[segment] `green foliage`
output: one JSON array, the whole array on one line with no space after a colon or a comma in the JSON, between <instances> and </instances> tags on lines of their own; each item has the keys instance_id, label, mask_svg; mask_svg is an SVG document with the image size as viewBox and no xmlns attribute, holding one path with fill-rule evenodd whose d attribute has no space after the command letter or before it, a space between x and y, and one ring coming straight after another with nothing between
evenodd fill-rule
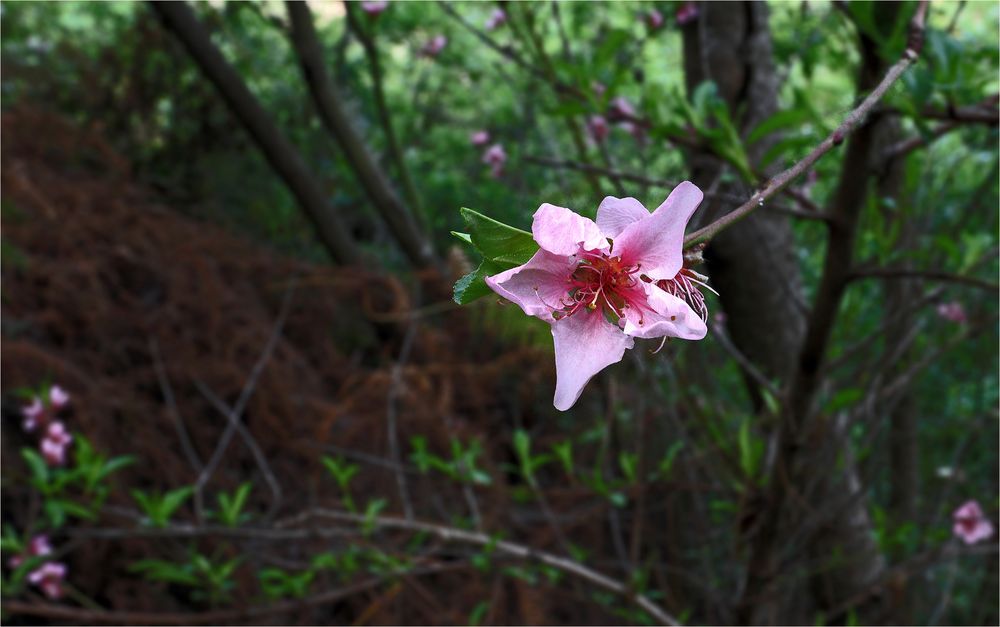
<instances>
[{"instance_id":1,"label":"green foliage","mask_svg":"<svg viewBox=\"0 0 1000 627\"><path fill-rule=\"evenodd\" d=\"M258 573L259 583L267 598L274 600L291 598L300 599L306 596L315 577L315 570L305 570L294 574L278 568L270 568L262 568Z\"/></svg>"},{"instance_id":2,"label":"green foliage","mask_svg":"<svg viewBox=\"0 0 1000 627\"><path fill-rule=\"evenodd\" d=\"M451 460L430 453L426 438L422 436L415 436L410 440L413 451L410 457L420 472L425 473L434 470L445 475L456 482L487 486L492 483L492 479L488 473L477 466L477 461L483 452L482 445L479 441L474 439L465 444L455 437L451 441Z\"/></svg>"},{"instance_id":3,"label":"green foliage","mask_svg":"<svg viewBox=\"0 0 1000 627\"><path fill-rule=\"evenodd\" d=\"M350 483L359 470L358 465L348 462L341 457L333 458L324 455L320 460L334 478L342 494L344 505L349 511L356 512L356 507L351 494L350 487Z\"/></svg>"},{"instance_id":4,"label":"green foliage","mask_svg":"<svg viewBox=\"0 0 1000 627\"><path fill-rule=\"evenodd\" d=\"M203 600L213 604L226 600L234 587L233 574L243 559L239 557L224 561L212 559L198 552L191 552L188 560L180 563L156 559L139 560L130 565L129 571L139 574L148 580L179 585L190 589L191 599Z\"/></svg>"},{"instance_id":5,"label":"green foliage","mask_svg":"<svg viewBox=\"0 0 1000 627\"><path fill-rule=\"evenodd\" d=\"M194 488L189 485L162 493L147 492L140 490L133 490L131 494L145 516L144 524L154 527L167 527L176 511L194 494Z\"/></svg>"},{"instance_id":6,"label":"green foliage","mask_svg":"<svg viewBox=\"0 0 1000 627\"><path fill-rule=\"evenodd\" d=\"M454 300L459 304L467 304L492 292L482 279L486 277L527 262L538 249L530 233L507 225L467 208L462 208L460 212L470 233L451 232L461 240L473 246L483 257L482 263L475 271L464 276L454 285Z\"/></svg>"},{"instance_id":7,"label":"green foliage","mask_svg":"<svg viewBox=\"0 0 1000 627\"><path fill-rule=\"evenodd\" d=\"M236 527L250 519L250 514L242 511L252 489L252 484L249 482L245 482L238 487L232 496L224 492L220 492L217 496L218 510L210 514L217 519L225 526Z\"/></svg>"}]
</instances>

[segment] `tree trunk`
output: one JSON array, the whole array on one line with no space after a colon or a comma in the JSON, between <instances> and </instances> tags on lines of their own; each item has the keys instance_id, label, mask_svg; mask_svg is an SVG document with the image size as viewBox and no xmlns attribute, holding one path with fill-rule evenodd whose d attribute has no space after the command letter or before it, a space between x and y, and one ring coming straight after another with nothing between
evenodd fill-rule
<instances>
[{"instance_id":1,"label":"tree trunk","mask_svg":"<svg viewBox=\"0 0 1000 627\"><path fill-rule=\"evenodd\" d=\"M292 193L314 228L327 252L334 261L346 265L363 263L362 253L337 215L327 201L328 195L290 142L281 132L247 87L239 75L213 43L208 33L185 2L150 2L150 6L160 17L164 25L180 40L205 76L213 84L232 112L251 136L269 163Z\"/></svg>"}]
</instances>

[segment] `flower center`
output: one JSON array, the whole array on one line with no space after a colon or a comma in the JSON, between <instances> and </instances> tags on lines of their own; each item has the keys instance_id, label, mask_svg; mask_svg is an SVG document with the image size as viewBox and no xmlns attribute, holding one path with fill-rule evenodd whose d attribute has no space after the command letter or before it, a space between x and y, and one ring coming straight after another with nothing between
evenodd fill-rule
<instances>
[{"instance_id":1,"label":"flower center","mask_svg":"<svg viewBox=\"0 0 1000 627\"><path fill-rule=\"evenodd\" d=\"M581 259L569 279L570 287L559 308L553 308L552 317L557 320L570 316L582 310L593 311L600 309L610 321L616 322L625 316L624 309L642 302L639 298L641 290L637 290L639 264L627 265L623 263L621 257L588 252L580 254Z\"/></svg>"}]
</instances>

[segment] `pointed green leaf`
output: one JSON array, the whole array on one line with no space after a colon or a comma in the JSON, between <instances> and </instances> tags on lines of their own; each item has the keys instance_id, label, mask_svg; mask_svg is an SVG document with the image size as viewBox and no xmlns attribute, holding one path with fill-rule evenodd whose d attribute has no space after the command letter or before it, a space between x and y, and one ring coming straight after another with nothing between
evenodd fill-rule
<instances>
[{"instance_id":1,"label":"pointed green leaf","mask_svg":"<svg viewBox=\"0 0 1000 627\"><path fill-rule=\"evenodd\" d=\"M538 245L534 242L531 233L512 227L487 217L473 210L463 207L460 211L468 226L472 243L481 252L485 258L509 268L526 263L538 249Z\"/></svg>"}]
</instances>

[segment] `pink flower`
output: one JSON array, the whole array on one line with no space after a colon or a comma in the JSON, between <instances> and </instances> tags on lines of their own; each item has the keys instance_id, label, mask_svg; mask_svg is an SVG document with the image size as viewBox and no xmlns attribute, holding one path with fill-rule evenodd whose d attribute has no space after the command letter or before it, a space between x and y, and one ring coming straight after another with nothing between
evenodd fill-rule
<instances>
[{"instance_id":1,"label":"pink flower","mask_svg":"<svg viewBox=\"0 0 1000 627\"><path fill-rule=\"evenodd\" d=\"M29 574L28 577L29 582L37 586L43 591L45 595L51 599L59 599L62 595L62 582L65 577L67 569L64 564L55 562L47 562Z\"/></svg>"},{"instance_id":2,"label":"pink flower","mask_svg":"<svg viewBox=\"0 0 1000 627\"><path fill-rule=\"evenodd\" d=\"M698 18L699 14L699 9L696 2L684 2L676 11L675 15L676 23L679 25L684 25L692 22Z\"/></svg>"},{"instance_id":3,"label":"pink flower","mask_svg":"<svg viewBox=\"0 0 1000 627\"><path fill-rule=\"evenodd\" d=\"M479 146L484 145L489 142L490 138L489 132L485 130L478 130L480 131L473 132L470 136L470 141L473 146Z\"/></svg>"},{"instance_id":4,"label":"pink flower","mask_svg":"<svg viewBox=\"0 0 1000 627\"><path fill-rule=\"evenodd\" d=\"M593 115L588 122L588 128L592 137L598 142L603 142L609 133L609 126L606 119L600 115Z\"/></svg>"},{"instance_id":5,"label":"pink flower","mask_svg":"<svg viewBox=\"0 0 1000 627\"><path fill-rule=\"evenodd\" d=\"M72 441L72 437L65 429L64 425L61 422L55 421L49 424L45 437L42 441L40 447L44 458L51 465L55 466L65 464L65 458L66 448Z\"/></svg>"},{"instance_id":6,"label":"pink flower","mask_svg":"<svg viewBox=\"0 0 1000 627\"><path fill-rule=\"evenodd\" d=\"M502 175L504 165L507 159L507 155L502 145L498 143L489 147L483 154L482 161L491 166L491 173L494 178L498 178Z\"/></svg>"},{"instance_id":7,"label":"pink flower","mask_svg":"<svg viewBox=\"0 0 1000 627\"><path fill-rule=\"evenodd\" d=\"M657 30L663 25L664 19L661 13L657 9L653 9L645 14L645 22L651 30Z\"/></svg>"},{"instance_id":8,"label":"pink flower","mask_svg":"<svg viewBox=\"0 0 1000 627\"><path fill-rule=\"evenodd\" d=\"M34 397L30 405L22 407L21 411L24 418L22 425L25 431L30 432L45 424L44 406L40 398Z\"/></svg>"},{"instance_id":9,"label":"pink flower","mask_svg":"<svg viewBox=\"0 0 1000 627\"><path fill-rule=\"evenodd\" d=\"M51 387L49 395L51 405L56 409L60 409L69 403L70 399L69 394L58 385L55 385Z\"/></svg>"},{"instance_id":10,"label":"pink flower","mask_svg":"<svg viewBox=\"0 0 1000 627\"><path fill-rule=\"evenodd\" d=\"M702 191L690 182L682 182L652 214L635 198L606 197L598 207L596 223L569 210L545 203L533 215L532 234L541 249L525 264L486 278L486 283L500 296L518 305L526 314L549 322L554 340L557 381L553 405L564 412L575 404L588 380L604 368L621 360L626 350L633 347L635 338L665 338L702 339L707 333L705 310L696 312L691 303L702 297L690 294L693 284L701 285L705 278L683 267L683 237L688 220L703 199Z\"/></svg>"},{"instance_id":11,"label":"pink flower","mask_svg":"<svg viewBox=\"0 0 1000 627\"><path fill-rule=\"evenodd\" d=\"M606 91L606 87L603 83L596 81L592 81L591 87L596 97L601 98Z\"/></svg>"},{"instance_id":12,"label":"pink flower","mask_svg":"<svg viewBox=\"0 0 1000 627\"><path fill-rule=\"evenodd\" d=\"M448 40L446 36L442 35L436 35L421 48L421 53L425 56L431 58L435 57L446 47Z\"/></svg>"},{"instance_id":13,"label":"pink flower","mask_svg":"<svg viewBox=\"0 0 1000 627\"><path fill-rule=\"evenodd\" d=\"M41 534L33 537L28 546L25 554L15 556L9 559L8 564L11 568L16 568L20 566L26 558L48 555L53 551L46 535Z\"/></svg>"},{"instance_id":14,"label":"pink flower","mask_svg":"<svg viewBox=\"0 0 1000 627\"><path fill-rule=\"evenodd\" d=\"M989 538L993 535L993 526L990 521L986 519L980 505L974 500L970 500L957 509L953 514L953 533L967 544L971 545L981 540Z\"/></svg>"},{"instance_id":15,"label":"pink flower","mask_svg":"<svg viewBox=\"0 0 1000 627\"><path fill-rule=\"evenodd\" d=\"M610 104L608 111L608 116L615 120L634 118L636 113L634 106L625 98L620 96L613 99Z\"/></svg>"},{"instance_id":16,"label":"pink flower","mask_svg":"<svg viewBox=\"0 0 1000 627\"><path fill-rule=\"evenodd\" d=\"M503 25L507 19L507 15L505 11L498 8L493 11L485 24L485 28L488 30L493 30Z\"/></svg>"},{"instance_id":17,"label":"pink flower","mask_svg":"<svg viewBox=\"0 0 1000 627\"><path fill-rule=\"evenodd\" d=\"M365 0L360 3L363 11L373 17L377 16L386 10L389 4L387 0Z\"/></svg>"},{"instance_id":18,"label":"pink flower","mask_svg":"<svg viewBox=\"0 0 1000 627\"><path fill-rule=\"evenodd\" d=\"M963 324L967 322L967 317L963 306L957 301L939 304L936 309L938 315L944 319L959 324Z\"/></svg>"}]
</instances>

